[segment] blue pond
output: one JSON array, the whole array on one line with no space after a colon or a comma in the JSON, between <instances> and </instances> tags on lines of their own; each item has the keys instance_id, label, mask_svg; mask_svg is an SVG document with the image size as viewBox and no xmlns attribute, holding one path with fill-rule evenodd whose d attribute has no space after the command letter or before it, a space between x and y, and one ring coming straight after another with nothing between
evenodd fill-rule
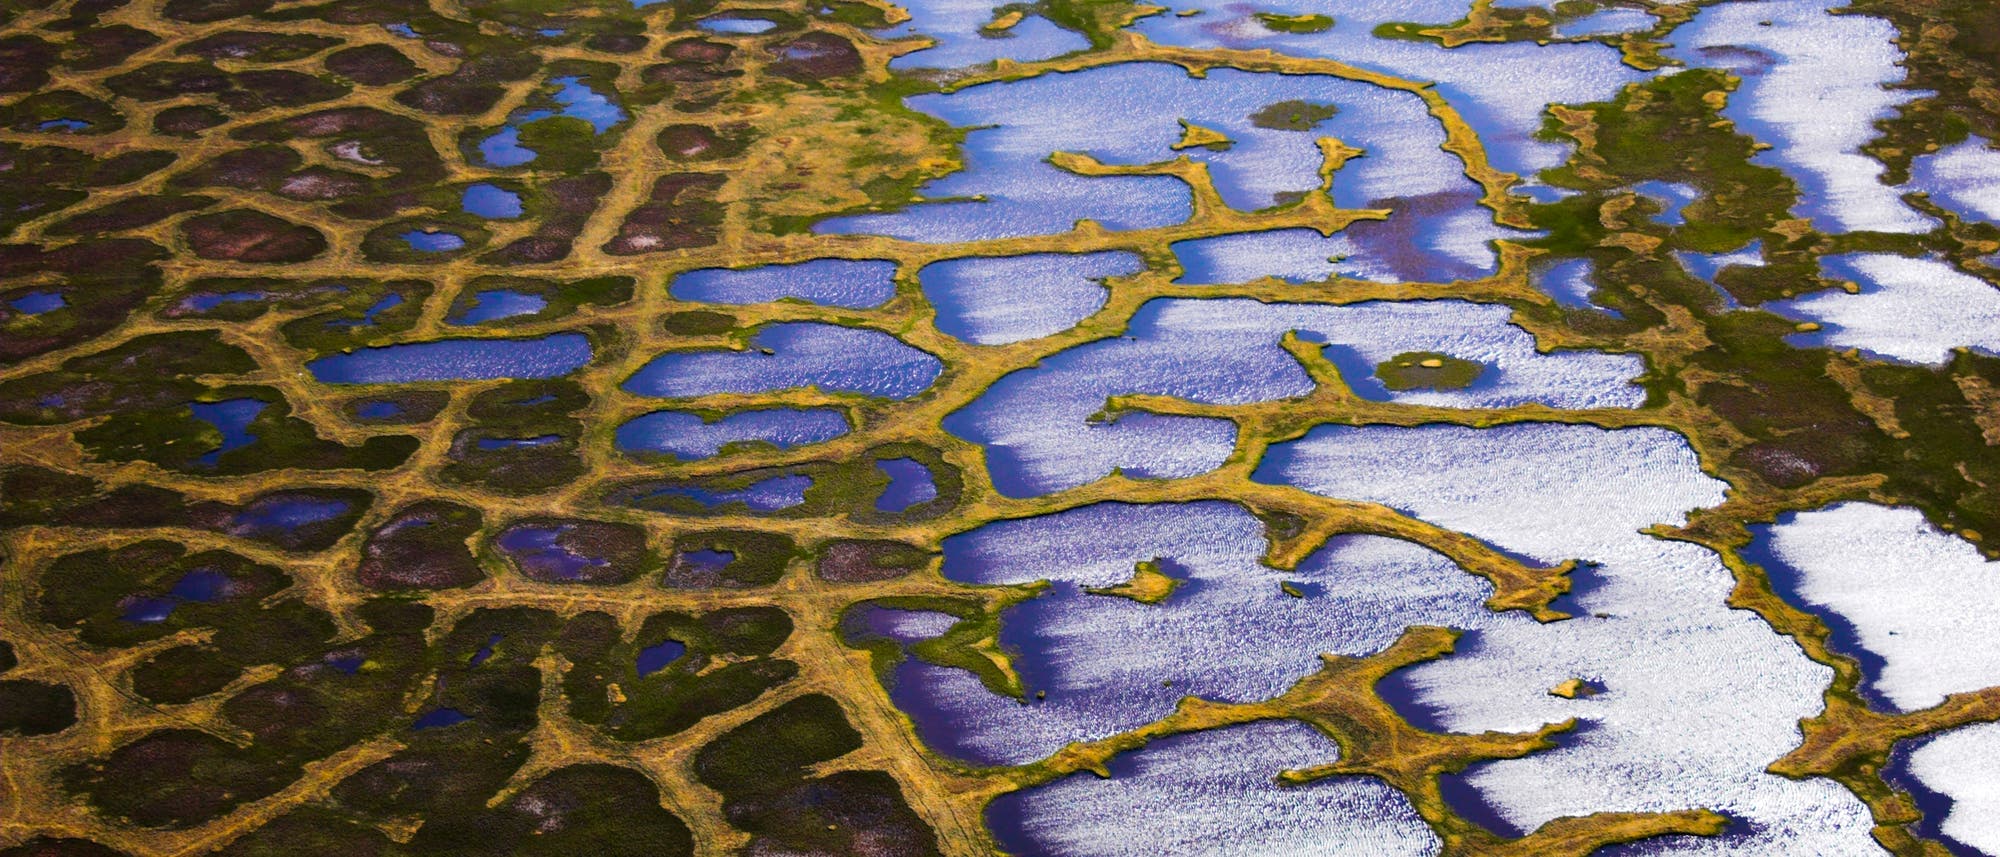
<instances>
[{"instance_id":1,"label":"blue pond","mask_svg":"<svg viewBox=\"0 0 2000 857\"><path fill-rule=\"evenodd\" d=\"M503 640L503 635L495 634L490 636L480 649L475 652L468 661L469 665L475 667L480 666L492 657L498 644Z\"/></svg>"},{"instance_id":2,"label":"blue pond","mask_svg":"<svg viewBox=\"0 0 2000 857\"><path fill-rule=\"evenodd\" d=\"M465 212L490 220L504 220L519 218L524 211L519 195L489 183L482 182L468 186L462 196L461 205Z\"/></svg>"},{"instance_id":3,"label":"blue pond","mask_svg":"<svg viewBox=\"0 0 2000 857\"><path fill-rule=\"evenodd\" d=\"M8 301L8 305L13 309L29 316L39 315L59 309L67 304L60 292L49 290L31 292Z\"/></svg>"},{"instance_id":4,"label":"blue pond","mask_svg":"<svg viewBox=\"0 0 2000 857\"><path fill-rule=\"evenodd\" d=\"M159 597L141 597L130 599L126 602L124 612L120 615L123 621L139 624L157 624L169 618L179 602L175 599Z\"/></svg>"},{"instance_id":5,"label":"blue pond","mask_svg":"<svg viewBox=\"0 0 2000 857\"><path fill-rule=\"evenodd\" d=\"M374 400L360 404L355 411L356 415L364 419L373 420L380 420L393 419L401 416L405 412L403 407L394 401L386 400Z\"/></svg>"},{"instance_id":6,"label":"blue pond","mask_svg":"<svg viewBox=\"0 0 2000 857\"><path fill-rule=\"evenodd\" d=\"M638 654L635 665L637 673L642 678L660 671L681 658L686 653L686 646L681 642L669 639L653 645L642 648Z\"/></svg>"},{"instance_id":7,"label":"blue pond","mask_svg":"<svg viewBox=\"0 0 2000 857\"><path fill-rule=\"evenodd\" d=\"M349 501L294 494L281 494L257 499L234 516L227 529L233 535L250 538L270 538L306 526L331 520L347 513L351 507Z\"/></svg>"},{"instance_id":8,"label":"blue pond","mask_svg":"<svg viewBox=\"0 0 2000 857\"><path fill-rule=\"evenodd\" d=\"M517 438L479 438L475 444L479 450L486 451L540 447L556 443L562 440L562 436L551 434Z\"/></svg>"},{"instance_id":9,"label":"blue pond","mask_svg":"<svg viewBox=\"0 0 2000 857\"><path fill-rule=\"evenodd\" d=\"M879 460L876 466L890 478L890 483L876 501L874 506L880 511L900 513L914 506L936 499L938 495L932 472L921 462L906 457Z\"/></svg>"},{"instance_id":10,"label":"blue pond","mask_svg":"<svg viewBox=\"0 0 2000 857\"><path fill-rule=\"evenodd\" d=\"M476 293L474 305L447 323L457 326L471 325L538 313L547 308L548 301L539 295L508 290L489 290Z\"/></svg>"},{"instance_id":11,"label":"blue pond","mask_svg":"<svg viewBox=\"0 0 2000 857\"><path fill-rule=\"evenodd\" d=\"M447 231L428 229L414 229L402 233L400 237L413 249L423 252L448 252L462 249L466 244L465 239L458 235Z\"/></svg>"},{"instance_id":12,"label":"blue pond","mask_svg":"<svg viewBox=\"0 0 2000 857\"><path fill-rule=\"evenodd\" d=\"M322 383L349 384L407 383L435 381L546 378L566 375L589 363L593 350L587 337L578 333L559 333L536 339L454 339L366 348L313 360L305 366Z\"/></svg>"},{"instance_id":13,"label":"blue pond","mask_svg":"<svg viewBox=\"0 0 2000 857\"><path fill-rule=\"evenodd\" d=\"M91 123L86 121L71 119L55 119L41 122L37 126L37 131L72 133L86 130L91 127Z\"/></svg>"},{"instance_id":14,"label":"blue pond","mask_svg":"<svg viewBox=\"0 0 2000 857\"><path fill-rule=\"evenodd\" d=\"M470 721L471 717L454 708L440 708L431 711L421 716L413 723L412 728L417 730L451 726Z\"/></svg>"},{"instance_id":15,"label":"blue pond","mask_svg":"<svg viewBox=\"0 0 2000 857\"><path fill-rule=\"evenodd\" d=\"M826 408L799 409L776 408L732 413L712 421L697 413L681 411L661 411L643 415L620 426L616 433L616 445L623 451L667 454L681 460L694 460L715 456L726 444L761 441L784 449L833 439L848 432L848 423L840 411Z\"/></svg>"},{"instance_id":16,"label":"blue pond","mask_svg":"<svg viewBox=\"0 0 2000 857\"><path fill-rule=\"evenodd\" d=\"M347 328L367 326L372 325L380 314L401 305L403 301L402 295L395 293L390 293L379 300L364 311L361 319L333 319L326 322L326 326L330 328Z\"/></svg>"},{"instance_id":17,"label":"blue pond","mask_svg":"<svg viewBox=\"0 0 2000 857\"><path fill-rule=\"evenodd\" d=\"M1067 330L1105 306L1109 293L1101 281L1109 277L1129 275L1145 269L1143 259L1125 250L1083 254L1036 254L1008 257L975 257L942 261L925 266L918 273L923 292L937 310L937 329L963 341L986 345L1004 344L1047 336Z\"/></svg>"},{"instance_id":18,"label":"blue pond","mask_svg":"<svg viewBox=\"0 0 2000 857\"><path fill-rule=\"evenodd\" d=\"M885 38L903 38L917 35L928 36L937 41L934 46L896 57L890 63L891 69L934 68L965 68L1004 58L1023 63L1039 60L1089 48L1089 39L1074 31L1064 29L1042 16L1028 16L1001 33L989 34L982 29L994 18L994 4L988 0L929 0L904 5L912 16L908 23L876 34Z\"/></svg>"},{"instance_id":19,"label":"blue pond","mask_svg":"<svg viewBox=\"0 0 2000 857\"><path fill-rule=\"evenodd\" d=\"M257 438L247 430L250 423L267 407L267 403L255 399L241 398L212 403L191 403L190 408L194 417L208 423L221 433L222 438L218 446L197 458L196 463L203 468L214 468L223 454L248 446Z\"/></svg>"},{"instance_id":20,"label":"blue pond","mask_svg":"<svg viewBox=\"0 0 2000 857\"><path fill-rule=\"evenodd\" d=\"M165 596L144 596L126 599L121 617L124 621L140 624L154 624L166 621L177 607L186 603L212 603L230 595L230 580L224 573L208 568L198 568L187 573L174 583Z\"/></svg>"},{"instance_id":21,"label":"blue pond","mask_svg":"<svg viewBox=\"0 0 2000 857\"><path fill-rule=\"evenodd\" d=\"M589 556L575 552L561 543L561 536L572 528L568 525L545 526L519 525L504 530L495 540L496 545L524 570L538 577L568 580L582 579L586 570L608 566L609 561L601 557Z\"/></svg>"},{"instance_id":22,"label":"blue pond","mask_svg":"<svg viewBox=\"0 0 2000 857\"><path fill-rule=\"evenodd\" d=\"M767 19L727 16L720 16L701 20L698 25L702 29L713 33L739 35L761 34L776 28L777 24Z\"/></svg>"},{"instance_id":23,"label":"blue pond","mask_svg":"<svg viewBox=\"0 0 2000 857\"><path fill-rule=\"evenodd\" d=\"M490 167L514 167L533 161L537 154L519 143L519 127L534 121L559 116L582 119L591 123L595 132L601 135L625 120L628 116L614 101L592 89L575 76L562 76L549 81L557 88L552 97L559 106L558 110L540 109L520 112L510 118L507 126L479 143L478 149Z\"/></svg>"},{"instance_id":24,"label":"blue pond","mask_svg":"<svg viewBox=\"0 0 2000 857\"><path fill-rule=\"evenodd\" d=\"M232 303L261 301L269 297L264 292L242 291L240 292L214 293L202 293L188 296L179 303L178 308L196 313L205 313L225 304Z\"/></svg>"},{"instance_id":25,"label":"blue pond","mask_svg":"<svg viewBox=\"0 0 2000 857\"><path fill-rule=\"evenodd\" d=\"M717 572L724 570L736 559L733 552L704 548L677 554L676 565L696 569Z\"/></svg>"},{"instance_id":26,"label":"blue pond","mask_svg":"<svg viewBox=\"0 0 2000 857\"><path fill-rule=\"evenodd\" d=\"M681 300L728 304L754 304L794 298L822 305L856 308L877 307L894 296L895 263L881 260L818 259L802 263L737 270L712 268L689 271L674 277L669 290L672 297Z\"/></svg>"},{"instance_id":27,"label":"blue pond","mask_svg":"<svg viewBox=\"0 0 2000 857\"><path fill-rule=\"evenodd\" d=\"M768 325L752 337L746 351L696 350L666 353L647 363L622 385L626 391L644 396L687 397L727 392L746 393L813 387L829 392L845 392L892 399L906 399L928 388L943 369L939 359L880 331L829 324L800 322Z\"/></svg>"}]
</instances>

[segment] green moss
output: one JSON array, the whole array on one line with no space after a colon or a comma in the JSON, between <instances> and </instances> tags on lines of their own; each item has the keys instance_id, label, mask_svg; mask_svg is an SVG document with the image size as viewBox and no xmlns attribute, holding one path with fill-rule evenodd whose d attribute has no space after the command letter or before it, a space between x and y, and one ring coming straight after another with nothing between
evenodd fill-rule
<instances>
[{"instance_id":1,"label":"green moss","mask_svg":"<svg viewBox=\"0 0 2000 857\"><path fill-rule=\"evenodd\" d=\"M1464 389L1474 383L1485 370L1483 364L1439 352L1403 352L1375 366L1375 374L1390 391L1403 391L1416 389L1443 390Z\"/></svg>"},{"instance_id":2,"label":"green moss","mask_svg":"<svg viewBox=\"0 0 2000 857\"><path fill-rule=\"evenodd\" d=\"M1298 14L1294 15L1265 12L1258 12L1253 17L1264 27L1275 32L1294 34L1307 34L1323 32L1333 28L1335 21L1331 16L1320 14Z\"/></svg>"},{"instance_id":3,"label":"green moss","mask_svg":"<svg viewBox=\"0 0 2000 857\"><path fill-rule=\"evenodd\" d=\"M1274 103L1261 108L1250 116L1252 123L1259 128L1305 132L1338 114L1338 107L1332 104L1293 99Z\"/></svg>"}]
</instances>

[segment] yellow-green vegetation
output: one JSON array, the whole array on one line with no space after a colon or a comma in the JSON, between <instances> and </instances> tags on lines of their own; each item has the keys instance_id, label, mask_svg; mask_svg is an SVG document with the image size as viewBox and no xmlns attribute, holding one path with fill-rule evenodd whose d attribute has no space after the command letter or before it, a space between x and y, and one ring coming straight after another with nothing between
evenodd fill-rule
<instances>
[{"instance_id":1,"label":"yellow-green vegetation","mask_svg":"<svg viewBox=\"0 0 2000 857\"><path fill-rule=\"evenodd\" d=\"M1219 131L1190 123L1185 120L1180 120L1182 135L1180 139L1169 147L1175 151L1199 148L1211 151L1224 151L1233 146L1233 141Z\"/></svg>"},{"instance_id":2,"label":"yellow-green vegetation","mask_svg":"<svg viewBox=\"0 0 2000 857\"><path fill-rule=\"evenodd\" d=\"M1159 558L1136 564L1132 577L1123 583L1104 587L1085 587L1084 592L1093 595L1121 597L1145 604L1159 604L1165 602L1181 584L1182 580L1168 574L1163 570L1164 560Z\"/></svg>"},{"instance_id":3,"label":"yellow-green vegetation","mask_svg":"<svg viewBox=\"0 0 2000 857\"><path fill-rule=\"evenodd\" d=\"M1306 722L1340 743L1340 762L1283 777L1375 776L1404 793L1453 855L1572 855L1656 835L1721 833L1727 820L1706 810L1569 817L1507 840L1452 812L1437 781L1474 763L1547 751L1572 722L1519 734L1434 734L1407 723L1374 690L1394 670L1451 655L1453 632L1420 627L1368 658L1332 657L1275 700L1230 705L1188 698L1166 719L1020 767L979 770L925 748L886 687L904 657L972 672L995 694L1027 698L999 633L1009 611L1047 586L972 586L946 579L937 557L946 539L988 524L1102 503L1235 502L1266 523L1266 566L1286 572L1339 534L1374 534L1430 547L1494 587L1486 606L1558 622L1574 562L1543 567L1379 504L1331 499L1250 479L1267 449L1318 426L1548 423L1672 428L1731 489L1727 502L1657 534L1717 550L1737 578L1731 604L1759 615L1836 674L1826 707L1773 772L1838 779L1870 805L1879 841L1899 855L1942 853L1909 830L1918 809L1877 775L1896 742L2000 716L2000 689L1958 695L1927 711L1886 715L1860 701L1860 665L1828 649L1826 624L1775 594L1762 570L1740 558L1751 524L1842 499L1909 504L1992 555L2000 551L2000 360L1967 350L1935 369L1786 344L1800 326L1755 307L1824 288L1818 257L1860 248L1936 256L1992 281L2000 229L1947 216L1925 236L1824 236L1788 213L1800 190L1720 115L1738 81L1700 68L1633 86L1609 103L1553 106L1542 135L1575 151L1540 179L1575 195L1534 205L1437 87L1325 59L1156 45L1125 27L1164 8L1114 0L1048 0L997 7L989 32L1038 14L1091 40L1090 52L948 73L891 74L888 61L923 44L873 33L908 16L880 3L575 0L25 2L0 7L0 185L14 192L0 220L0 299L60 289L65 306L0 314L0 826L0 854L459 854L994 853L981 811L994 796L1088 770L1160 736L1279 718ZM1257 213L1224 206L1204 164L1185 156L1129 166L1058 152L1053 165L1078 176L1166 175L1192 190L1186 223L1120 233L1087 221L1060 235L942 244L810 232L816 220L910 205L921 183L962 168L961 132L903 105L914 94L1137 61L1348 79L1421 98L1497 222L1546 234L1499 244L1500 270L1475 281L1178 284L1173 242L1274 229L1338 230L1396 212L1339 209L1325 190L1358 150L1322 137L1321 188ZM1121 336L1144 303L1165 296L1338 304L1451 298L1506 305L1539 346L1643 354L1649 400L1641 409L1455 409L1366 400L1315 345L1288 334L1282 343L1316 384L1307 396L1246 406L1115 395L1104 412L1204 416L1234 423L1236 452L1216 471L1184 479L1108 478L1032 500L996 491L983 448L939 428L1001 378L1080 345ZM663 406L619 386L662 351L745 348L760 326L803 320L888 332L945 364L933 388L900 402L816 389L698 395L671 404L707 417L781 405L837 409L852 431L816 445L735 444L703 460L661 462L619 452L616 427ZM942 258L1134 251L1148 270L1110 282L1105 306L1069 331L1014 344L975 348L939 332L915 272ZM1986 3L1860 0L1899 26L1916 89L1870 149L1895 172L1916 152L1995 131L1993 24ZM312 360L360 348L452 338L529 339L581 334L592 359L566 378L337 386L314 380ZM786 302L698 306L670 296L674 274L824 258L890 260L897 295L871 309ZM1382 35L1458 43L1542 38L1598 3L1506 10L1482 0L1459 23L1392 25ZM845 633L866 607L941 612L956 619L942 635L904 646ZM1446 354L1410 353L1376 368L1391 389L1465 387L1482 367ZM1529 284L1535 264L1590 259L1599 309L1561 305ZM693 497L801 475L814 480L801 505L772 513ZM1718 274L1738 310L1679 265L1676 252L1732 252L1758 241L1766 264ZM1700 5L1640 1L1661 26L1615 40L1630 65L1658 67L1661 39ZM892 457L930 471L938 497L895 513L876 507ZM1161 604L1182 582L1165 556L1092 593ZM555 77L573 78L621 108L610 128L560 115ZM535 297L541 308L477 327L452 323L495 289ZM1292 100L1258 110L1256 125L1308 133L1337 108ZM519 196L520 216L487 220L460 210L463 193L481 182ZM1676 226L1632 186L1653 179L1699 189ZM255 403L239 449L193 407ZM530 161L498 166L480 146L514 122ZM697 22L740 13L771 22L764 33L714 33ZM1267 28L1316 33L1332 18L1264 14ZM1227 147L1226 136L1189 124L1177 149ZM411 231L454 234L463 246L425 252L404 238ZM1548 692L1584 698L1599 688L1574 677Z\"/></svg>"}]
</instances>

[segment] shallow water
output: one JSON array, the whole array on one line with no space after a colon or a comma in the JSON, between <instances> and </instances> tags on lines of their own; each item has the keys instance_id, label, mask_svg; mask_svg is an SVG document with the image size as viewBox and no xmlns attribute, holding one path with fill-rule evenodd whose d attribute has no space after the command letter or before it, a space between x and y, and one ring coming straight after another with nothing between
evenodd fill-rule
<instances>
[{"instance_id":1,"label":"shallow water","mask_svg":"<svg viewBox=\"0 0 2000 857\"><path fill-rule=\"evenodd\" d=\"M462 380L520 379L558 377L575 371L590 361L593 352L588 338L577 333L559 333L536 339L451 339L359 349L310 361L305 366L319 382L333 384L370 384Z\"/></svg>"},{"instance_id":2,"label":"shallow water","mask_svg":"<svg viewBox=\"0 0 2000 857\"><path fill-rule=\"evenodd\" d=\"M670 352L649 362L623 383L623 390L640 395L675 398L726 392L750 393L813 387L829 392L846 392L891 399L909 398L928 388L943 368L939 359L880 331L829 324L800 322L768 325L750 338L748 350L697 350Z\"/></svg>"},{"instance_id":3,"label":"shallow water","mask_svg":"<svg viewBox=\"0 0 2000 857\"><path fill-rule=\"evenodd\" d=\"M1034 496L1089 483L1119 467L1132 477L1178 477L1199 474L1220 465L1234 448L1235 427L1223 420L1132 414L1111 422L1089 420L1113 394L1148 393L1219 404L1238 404L1303 395L1312 389L1311 379L1279 342L1289 329L1327 346L1326 353L1342 367L1352 387L1385 400L1454 407L1498 407L1535 401L1558 407L1637 407L1644 391L1628 382L1642 371L1637 357L1583 352L1537 353L1531 336L1507 324L1508 308L1453 301L1360 304L1345 306L1263 304L1248 300L1166 300L1151 301L1136 314L1125 336L1075 347L1001 379L975 402L945 418L944 427L956 436L985 445L996 488L1008 496ZM1464 390L1389 392L1367 378L1376 364L1409 351L1438 351L1487 365L1480 381Z\"/></svg>"},{"instance_id":4,"label":"shallow water","mask_svg":"<svg viewBox=\"0 0 2000 857\"><path fill-rule=\"evenodd\" d=\"M690 271L674 276L668 292L677 300L730 304L756 304L790 298L823 305L856 308L878 307L895 295L895 263L881 260L820 259L802 263L736 270L713 268Z\"/></svg>"},{"instance_id":5,"label":"shallow water","mask_svg":"<svg viewBox=\"0 0 2000 857\"><path fill-rule=\"evenodd\" d=\"M986 815L1001 846L1017 854L1114 855L1202 854L1207 855L1410 855L1436 855L1443 846L1401 793L1370 777L1333 777L1302 786L1280 786L1272 780L1281 770L1330 763L1338 759L1338 745L1303 723L1279 720L1166 738L1112 760L1109 780L1081 772L1047 785L995 799Z\"/></svg>"},{"instance_id":6,"label":"shallow water","mask_svg":"<svg viewBox=\"0 0 2000 857\"><path fill-rule=\"evenodd\" d=\"M1040 15L1026 17L1000 35L984 35L980 29L994 18L995 4L989 0L915 0L901 5L911 14L911 20L897 27L876 32L882 37L895 38L915 34L929 36L938 41L935 46L897 57L890 64L891 69L960 68L985 64L1001 58L1027 63L1089 48L1089 41L1080 34L1060 27Z\"/></svg>"},{"instance_id":7,"label":"shallow water","mask_svg":"<svg viewBox=\"0 0 2000 857\"><path fill-rule=\"evenodd\" d=\"M1144 270L1144 262L1134 253L1116 251L1084 254L1034 254L1010 257L977 257L948 260L927 265L918 272L925 297L937 311L937 329L963 341L984 345L998 345L1042 337L1068 330L1103 307L1108 299L1108 289L1100 282L1107 278L1132 274Z\"/></svg>"},{"instance_id":8,"label":"shallow water","mask_svg":"<svg viewBox=\"0 0 2000 857\"><path fill-rule=\"evenodd\" d=\"M1972 544L1934 528L1917 509L1844 502L1827 508L1781 517L1775 526L1757 528L1756 556L1766 564L1776 589L1798 605L1823 617L1835 630L1833 643L1862 661L1866 675L1864 690L1874 704L1899 712L1935 707L1949 694L2000 685L2000 651L1987 643L2000 634L2000 622L1989 606L2000 601L2000 563L1987 562Z\"/></svg>"},{"instance_id":9,"label":"shallow water","mask_svg":"<svg viewBox=\"0 0 2000 857\"><path fill-rule=\"evenodd\" d=\"M620 426L615 435L617 448L627 452L645 452L665 454L681 460L696 460L715 456L728 444L758 441L783 449L830 440L848 433L847 421L840 411L824 408L775 408L760 410L738 411L710 421L701 414L682 411L658 411L640 416Z\"/></svg>"},{"instance_id":10,"label":"shallow water","mask_svg":"<svg viewBox=\"0 0 2000 857\"><path fill-rule=\"evenodd\" d=\"M222 435L219 444L196 459L197 467L214 468L223 454L248 446L256 441L256 437L247 428L268 405L258 399L238 398L209 403L190 403L189 407L194 417L213 426Z\"/></svg>"},{"instance_id":11,"label":"shallow water","mask_svg":"<svg viewBox=\"0 0 2000 857\"><path fill-rule=\"evenodd\" d=\"M1793 781L1764 773L1764 767L1799 743L1798 719L1818 713L1831 674L1751 613L1726 607L1735 582L1716 555L1692 545L1653 539L1638 531L1653 523L1678 523L1687 510L1721 502L1723 484L1704 475L1686 441L1669 431L1528 424L1480 430L1440 426L1413 428L1320 428L1272 450L1256 477L1335 497L1380 502L1544 564L1572 558L1596 563L1593 586L1574 601L1586 614L1557 624L1483 621L1476 646L1407 670L1407 688L1442 726L1456 732L1519 731L1577 716L1591 726L1544 753L1477 766L1463 777L1472 792L1509 824L1530 830L1553 818L1605 810L1657 811L1703 806L1746 820L1745 833L1720 839L1675 838L1620 849L1619 853L1773 854L1877 854L1867 810L1850 792L1826 780ZM1545 691L1568 678L1584 678L1606 688L1594 697L1567 701Z\"/></svg>"},{"instance_id":12,"label":"shallow water","mask_svg":"<svg viewBox=\"0 0 2000 857\"><path fill-rule=\"evenodd\" d=\"M1801 184L1801 201L1795 210L1829 233L1852 231L1923 232L1938 224L1902 203L1899 191L1877 181L1884 167L1858 150L1878 134L1872 123L1890 116L1895 105L1918 96L1915 92L1884 89L1903 78L1893 25L1880 19L1856 15L1832 15L1826 10L1843 5L1837 0L1767 1L1709 5L1673 34L1667 55L1693 65L1725 67L1744 78L1722 112L1742 131L1773 147L1752 160L1780 167Z\"/></svg>"},{"instance_id":13,"label":"shallow water","mask_svg":"<svg viewBox=\"0 0 2000 857\"><path fill-rule=\"evenodd\" d=\"M1561 163L1568 147L1534 140L1546 104L1609 100L1621 86L1647 76L1622 64L1617 50L1601 44L1474 44L1448 50L1431 43L1374 38L1373 28L1387 22L1447 23L1463 18L1469 5L1463 0L1361 0L1334 7L1335 25L1325 33L1280 34L1262 26L1252 16L1260 11L1292 14L1328 12L1320 0L1275 0L1254 4L1233 0L1193 0L1175 6L1202 10L1193 17L1162 15L1142 19L1131 28L1161 44L1253 50L1267 48L1295 56L1323 57L1417 81L1436 81L1439 90L1477 131L1494 167L1526 176Z\"/></svg>"},{"instance_id":14,"label":"shallow water","mask_svg":"<svg viewBox=\"0 0 2000 857\"><path fill-rule=\"evenodd\" d=\"M504 220L519 218L524 211L519 195L489 183L482 182L468 186L463 193L461 201L462 211L487 219Z\"/></svg>"},{"instance_id":15,"label":"shallow water","mask_svg":"<svg viewBox=\"0 0 2000 857\"><path fill-rule=\"evenodd\" d=\"M2000 290L1937 259L1904 257L1876 252L1822 257L1825 276L1854 281L1861 287L1859 295L1833 289L1765 305L1768 310L1794 318L1821 323L1822 331L1790 337L1793 344L1857 348L1877 357L1912 363L1939 365L1948 361L1954 348L1967 347L2000 354Z\"/></svg>"},{"instance_id":16,"label":"shallow water","mask_svg":"<svg viewBox=\"0 0 2000 857\"><path fill-rule=\"evenodd\" d=\"M1062 171L1045 162L1054 151L1085 153L1107 164L1148 164L1185 156L1206 163L1226 204L1243 211L1271 206L1281 194L1313 191L1319 185L1317 137L1332 136L1369 153L1345 166L1334 180L1334 200L1347 207L1366 207L1380 200L1474 190L1457 159L1438 149L1444 134L1419 97L1331 76L1263 74L1218 68L1197 79L1179 67L1158 63L1129 63L910 98L911 107L970 130L965 143L966 169L925 186L925 198L978 197L984 201L925 203L897 212L827 220L815 227L818 232L883 234L923 241L955 241L1064 232L1078 219L1093 219L1115 230L1179 224L1191 213L1188 191L1180 181L1164 177L1111 176L1088 178ZM1305 131L1259 127L1251 116L1271 104L1295 100L1335 105L1340 112ZM1234 143L1223 151L1170 148L1182 137L1182 121L1224 133Z\"/></svg>"},{"instance_id":17,"label":"shallow water","mask_svg":"<svg viewBox=\"0 0 2000 857\"><path fill-rule=\"evenodd\" d=\"M889 484L875 501L874 506L879 511L899 513L917 505L936 499L938 495L934 478L929 468L920 462L909 458L890 458L877 460L877 468L891 479Z\"/></svg>"},{"instance_id":18,"label":"shallow water","mask_svg":"<svg viewBox=\"0 0 2000 857\"><path fill-rule=\"evenodd\" d=\"M548 301L539 295L508 290L490 290L478 292L475 296L475 303L463 313L447 321L448 324L459 326L474 325L497 320L538 313L547 308Z\"/></svg>"}]
</instances>

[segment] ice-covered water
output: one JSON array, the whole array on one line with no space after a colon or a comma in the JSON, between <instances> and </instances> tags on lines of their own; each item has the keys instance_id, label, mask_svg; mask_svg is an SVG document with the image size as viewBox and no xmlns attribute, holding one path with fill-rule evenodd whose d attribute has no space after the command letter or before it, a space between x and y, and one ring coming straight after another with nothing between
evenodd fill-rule
<instances>
[{"instance_id":1,"label":"ice-covered water","mask_svg":"<svg viewBox=\"0 0 2000 857\"><path fill-rule=\"evenodd\" d=\"M839 411L827 408L774 408L734 412L714 419L689 411L656 411L630 420L617 429L615 437L617 447L624 451L668 454L682 460L694 460L714 456L727 444L757 441L774 445L781 449L826 441L848 432L847 420Z\"/></svg>"},{"instance_id":2,"label":"ice-covered water","mask_svg":"<svg viewBox=\"0 0 2000 857\"><path fill-rule=\"evenodd\" d=\"M949 579L982 584L1055 581L1052 591L1005 614L1002 642L1020 653L1015 662L1027 689L1048 696L1026 705L988 693L968 672L928 667L896 685L897 699L912 713L926 742L944 752L981 763L1022 763L1045 757L1072 741L1106 737L1166 716L1183 695L1245 703L1270 698L1317 669L1320 653L1369 654L1388 646L1411 624L1461 625L1530 620L1521 616L1494 618L1483 606L1492 589L1482 580L1466 575L1446 558L1413 544L1368 535L1336 539L1293 571L1283 572L1259 564L1266 546L1261 523L1233 503L1205 502L1167 505L1100 504L1049 516L996 523L945 541L942 571ZM1084 593L1083 587L1111 586L1131 578L1137 563L1156 560L1183 584L1162 604ZM1301 582L1316 594L1300 600L1281 591L1281 581Z\"/></svg>"}]
</instances>

